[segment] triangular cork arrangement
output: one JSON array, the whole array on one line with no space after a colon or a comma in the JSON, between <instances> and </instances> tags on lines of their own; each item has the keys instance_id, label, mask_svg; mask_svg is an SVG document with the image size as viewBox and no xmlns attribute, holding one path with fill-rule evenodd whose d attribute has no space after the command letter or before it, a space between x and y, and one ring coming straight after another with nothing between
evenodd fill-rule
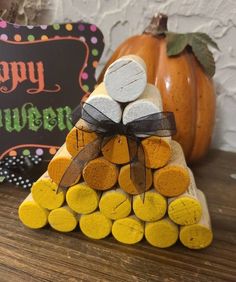
<instances>
[{"instance_id":1,"label":"triangular cork arrangement","mask_svg":"<svg viewBox=\"0 0 236 282\"><path fill-rule=\"evenodd\" d=\"M146 238L147 242L156 247L165 248L175 244L179 238L180 242L187 247L193 249L205 248L211 243L213 236L206 199L202 191L197 189L193 174L187 166L181 146L169 137L148 136L142 133L138 136L144 152L146 169L145 185L146 189L145 193L139 194L130 176L131 172L130 157L127 139L125 135L117 135L110 139L102 148L97 157L85 164L80 174L76 174L76 168L79 164L75 161L75 157L89 144L95 141L98 137L92 125L80 119L66 137L65 143L50 162L47 171L32 186L30 195L23 201L19 208L19 218L27 227L35 229L44 227L48 224L54 229L61 232L80 231L89 238L96 239L103 239L111 233L117 241L127 244L134 244ZM107 70L103 81L93 92L84 105L89 104L96 108L114 122L126 124L149 114L155 114L163 111L161 96L157 88L147 83L146 66L142 59L136 56L125 56L114 62ZM69 166L71 171L71 177L62 179Z\"/></svg>"}]
</instances>

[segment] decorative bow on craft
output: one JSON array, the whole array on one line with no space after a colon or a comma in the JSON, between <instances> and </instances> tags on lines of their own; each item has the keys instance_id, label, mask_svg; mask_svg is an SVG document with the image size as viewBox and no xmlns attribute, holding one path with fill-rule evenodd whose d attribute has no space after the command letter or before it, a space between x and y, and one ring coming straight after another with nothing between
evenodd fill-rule
<instances>
[{"instance_id":1,"label":"decorative bow on craft","mask_svg":"<svg viewBox=\"0 0 236 282\"><path fill-rule=\"evenodd\" d=\"M63 175L59 185L61 187L65 187L64 183L68 182L68 179L76 180L77 176L81 173L85 165L90 161L98 157L104 145L117 135L125 135L127 139L130 160L131 172L131 179L135 186L138 193L142 193L146 191L146 177L145 154L141 142L142 138L138 136L154 136L165 137L174 135L176 132L176 127L174 115L172 112L161 112L148 115L137 119L125 125L121 123L116 123L92 105L88 103L84 103L78 106L74 111L72 115L72 121L82 119L90 125L91 129L87 130L79 128L81 130L89 132L95 132L98 136L95 140L88 144L74 157L72 162Z\"/></svg>"},{"instance_id":2,"label":"decorative bow on craft","mask_svg":"<svg viewBox=\"0 0 236 282\"><path fill-rule=\"evenodd\" d=\"M42 160L42 158L36 155L34 156L7 156L0 160L0 183L7 182L7 183L11 183L17 186L20 186L24 188L29 188L33 185L34 180L30 174L31 171L34 166L39 164Z\"/></svg>"}]
</instances>

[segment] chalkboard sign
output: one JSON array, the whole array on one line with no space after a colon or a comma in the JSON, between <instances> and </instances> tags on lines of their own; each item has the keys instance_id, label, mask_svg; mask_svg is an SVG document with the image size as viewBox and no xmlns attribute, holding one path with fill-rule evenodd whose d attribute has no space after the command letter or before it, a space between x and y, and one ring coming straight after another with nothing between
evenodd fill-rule
<instances>
[{"instance_id":1,"label":"chalkboard sign","mask_svg":"<svg viewBox=\"0 0 236 282\"><path fill-rule=\"evenodd\" d=\"M21 154L26 155L35 154L49 159L64 142L67 133L72 127L70 116L73 110L79 103L84 94L92 91L96 83L95 76L95 69L101 56L104 46L102 33L96 26L83 22L63 24L56 24L49 26L21 26L8 23L0 20L0 159L7 155L13 156Z\"/></svg>"}]
</instances>

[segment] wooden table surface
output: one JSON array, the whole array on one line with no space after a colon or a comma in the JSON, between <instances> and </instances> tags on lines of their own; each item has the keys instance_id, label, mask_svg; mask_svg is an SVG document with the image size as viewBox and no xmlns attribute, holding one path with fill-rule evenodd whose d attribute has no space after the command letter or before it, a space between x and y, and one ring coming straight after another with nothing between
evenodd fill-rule
<instances>
[{"instance_id":1,"label":"wooden table surface","mask_svg":"<svg viewBox=\"0 0 236 282\"><path fill-rule=\"evenodd\" d=\"M19 205L29 192L22 189L7 185L0 185L0 281L14 282L27 281L145 281L164 281L168 282L177 281L236 281L236 174L236 154L218 151L211 151L206 159L201 163L192 167L195 175L198 187L204 191L208 200L214 233L214 240L212 245L204 250L196 251L190 250L178 244L168 249L158 249L148 245L145 241L133 246L119 244L111 237L98 241L89 239L82 235L78 230L64 235L49 228L38 230L31 230L23 226L18 219L17 210Z\"/></svg>"}]
</instances>

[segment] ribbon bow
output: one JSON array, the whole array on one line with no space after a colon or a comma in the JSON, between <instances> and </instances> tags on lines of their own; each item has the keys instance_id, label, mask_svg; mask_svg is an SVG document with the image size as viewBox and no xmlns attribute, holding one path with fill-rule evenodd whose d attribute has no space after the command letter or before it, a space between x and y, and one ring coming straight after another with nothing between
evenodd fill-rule
<instances>
[{"instance_id":1,"label":"ribbon bow","mask_svg":"<svg viewBox=\"0 0 236 282\"><path fill-rule=\"evenodd\" d=\"M146 177L145 154L141 142L142 138L139 136L154 136L165 137L174 135L176 132L176 128L174 116L173 112L161 112L152 114L142 117L130 122L125 125L121 123L116 123L92 105L88 103L84 103L78 106L74 111L72 115L72 121L82 119L92 126L90 130L79 129L88 132L95 132L98 136L95 140L86 145L74 158L62 177L59 186L64 187L68 179L72 180L76 180L77 176L81 173L85 165L90 161L98 157L101 151L101 148L108 142L117 135L125 135L127 139L130 160L131 172L131 179L135 186L138 193L142 193L146 191Z\"/></svg>"},{"instance_id":2,"label":"ribbon bow","mask_svg":"<svg viewBox=\"0 0 236 282\"><path fill-rule=\"evenodd\" d=\"M29 176L29 173L34 166L40 164L38 163L42 162L42 158L36 155L34 156L7 156L0 160L0 183L5 182L11 183L17 186L21 186L24 188L30 188L32 185L34 180Z\"/></svg>"}]
</instances>

